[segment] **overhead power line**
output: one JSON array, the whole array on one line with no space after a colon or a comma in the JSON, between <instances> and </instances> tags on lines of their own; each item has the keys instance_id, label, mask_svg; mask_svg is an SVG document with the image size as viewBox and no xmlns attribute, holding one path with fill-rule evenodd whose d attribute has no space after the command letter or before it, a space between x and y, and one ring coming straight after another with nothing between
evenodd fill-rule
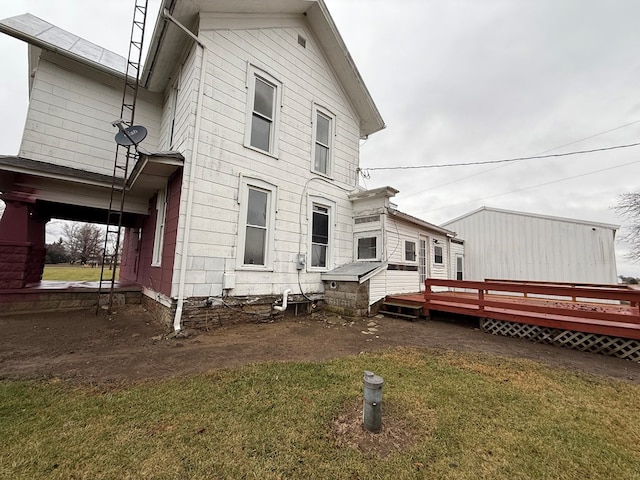
<instances>
[{"instance_id":1,"label":"overhead power line","mask_svg":"<svg viewBox=\"0 0 640 480\"><path fill-rule=\"evenodd\" d=\"M526 190L537 188L544 186L591 175L628 166L640 162L640 160L634 160L634 161L615 166L609 167L571 176L549 181L542 183L505 192L471 200L454 204L449 204L436 208L420 212L419 214L429 213L447 208L478 202Z\"/></svg>"},{"instance_id":2,"label":"overhead power line","mask_svg":"<svg viewBox=\"0 0 640 480\"><path fill-rule=\"evenodd\" d=\"M496 160L458 163L409 166L372 167L360 169L364 171L395 170L425 169L451 167L482 165L517 162L526 160L541 159L593 153L633 147L640 145L640 142L630 144L610 146L596 149L584 150L562 153L513 158Z\"/></svg>"}]
</instances>

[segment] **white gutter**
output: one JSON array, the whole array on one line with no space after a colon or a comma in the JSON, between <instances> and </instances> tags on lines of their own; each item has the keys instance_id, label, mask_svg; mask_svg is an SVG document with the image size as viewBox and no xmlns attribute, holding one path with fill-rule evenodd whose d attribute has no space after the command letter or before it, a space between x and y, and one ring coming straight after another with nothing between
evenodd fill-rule
<instances>
[{"instance_id":1,"label":"white gutter","mask_svg":"<svg viewBox=\"0 0 640 480\"><path fill-rule=\"evenodd\" d=\"M198 45L202 48L202 53L200 71L200 78L196 114L195 128L191 158L188 186L185 226L183 231L181 260L179 274L179 284L178 291L177 306L173 324L174 331L180 331L184 302L185 281L187 266L187 259L193 203L195 179L200 127L202 115L202 107L204 95L205 79L205 70L207 53L207 49L200 39L169 14L168 10L163 10L163 16L173 23L195 40Z\"/></svg>"}]
</instances>

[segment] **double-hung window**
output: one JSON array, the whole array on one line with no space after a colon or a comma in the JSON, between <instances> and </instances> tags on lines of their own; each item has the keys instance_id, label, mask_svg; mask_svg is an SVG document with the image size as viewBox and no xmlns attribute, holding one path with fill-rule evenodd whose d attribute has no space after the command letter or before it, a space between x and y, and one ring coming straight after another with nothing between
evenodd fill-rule
<instances>
[{"instance_id":1,"label":"double-hung window","mask_svg":"<svg viewBox=\"0 0 640 480\"><path fill-rule=\"evenodd\" d=\"M437 264L443 264L443 248L440 246L436 245L433 247L434 257L434 263Z\"/></svg>"},{"instance_id":2,"label":"double-hung window","mask_svg":"<svg viewBox=\"0 0 640 480\"><path fill-rule=\"evenodd\" d=\"M314 127L313 138L314 142L313 149L313 171L325 175L330 176L332 172L333 145L335 117L328 111L314 105Z\"/></svg>"},{"instance_id":3,"label":"double-hung window","mask_svg":"<svg viewBox=\"0 0 640 480\"><path fill-rule=\"evenodd\" d=\"M313 204L312 221L312 241L311 252L312 260L311 267L327 268L327 258L329 246L329 238L330 212L329 207Z\"/></svg>"},{"instance_id":4,"label":"double-hung window","mask_svg":"<svg viewBox=\"0 0 640 480\"><path fill-rule=\"evenodd\" d=\"M416 258L416 243L412 241L405 241L405 261L415 262Z\"/></svg>"},{"instance_id":5,"label":"double-hung window","mask_svg":"<svg viewBox=\"0 0 640 480\"><path fill-rule=\"evenodd\" d=\"M240 244L239 267L263 269L270 268L272 260L274 223L275 219L275 186L256 180L247 179L243 182L240 200L241 206L240 222L241 227L240 234Z\"/></svg>"},{"instance_id":6,"label":"double-hung window","mask_svg":"<svg viewBox=\"0 0 640 480\"><path fill-rule=\"evenodd\" d=\"M277 152L278 126L278 116L282 86L276 79L264 72L250 65L249 69L248 82L247 128L245 135L245 146L276 156Z\"/></svg>"},{"instance_id":7,"label":"double-hung window","mask_svg":"<svg viewBox=\"0 0 640 480\"><path fill-rule=\"evenodd\" d=\"M309 247L310 257L310 269L326 270L332 267L332 247L333 227L334 224L333 217L336 207L334 202L320 197L309 197L311 222L309 226L310 230L310 243Z\"/></svg>"}]
</instances>

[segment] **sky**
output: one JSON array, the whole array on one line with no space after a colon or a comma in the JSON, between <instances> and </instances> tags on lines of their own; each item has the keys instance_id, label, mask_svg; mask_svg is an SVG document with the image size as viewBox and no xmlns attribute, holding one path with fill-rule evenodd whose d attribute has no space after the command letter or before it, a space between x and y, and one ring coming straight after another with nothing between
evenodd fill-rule
<instances>
[{"instance_id":1,"label":"sky","mask_svg":"<svg viewBox=\"0 0 640 480\"><path fill-rule=\"evenodd\" d=\"M361 142L360 163L366 177L360 181L367 188L389 185L401 191L394 200L400 210L438 225L483 206L623 225L617 236L618 274L640 277L640 266L624 258L628 248L623 241L625 220L612 209L619 194L640 189L640 146L591 153L496 164L437 168L375 170L381 168L482 162L598 149L640 142L640 1L630 0L324 0L386 124L386 129ZM13 0L0 5L0 19L28 12L126 57L134 1L38 0ZM4 71L0 87L0 154L17 155L28 102L27 48L24 43L0 33L0 57ZM148 33L152 31L160 0L149 0Z\"/></svg>"}]
</instances>

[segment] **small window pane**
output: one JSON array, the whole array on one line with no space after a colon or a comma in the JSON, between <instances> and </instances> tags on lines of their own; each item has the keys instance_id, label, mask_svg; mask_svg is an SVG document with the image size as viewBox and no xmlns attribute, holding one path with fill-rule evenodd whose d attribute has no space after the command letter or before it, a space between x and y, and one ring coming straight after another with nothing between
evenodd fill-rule
<instances>
[{"instance_id":1,"label":"small window pane","mask_svg":"<svg viewBox=\"0 0 640 480\"><path fill-rule=\"evenodd\" d=\"M268 152L270 147L270 143L271 127L272 123L255 114L253 116L251 135L251 145L255 147Z\"/></svg>"},{"instance_id":2,"label":"small window pane","mask_svg":"<svg viewBox=\"0 0 640 480\"><path fill-rule=\"evenodd\" d=\"M459 256L456 259L456 279L459 280L463 280L463 257Z\"/></svg>"},{"instance_id":3,"label":"small window pane","mask_svg":"<svg viewBox=\"0 0 640 480\"><path fill-rule=\"evenodd\" d=\"M415 261L416 257L416 252L415 248L416 246L415 242L405 241L405 257L406 261Z\"/></svg>"},{"instance_id":4,"label":"small window pane","mask_svg":"<svg viewBox=\"0 0 640 480\"><path fill-rule=\"evenodd\" d=\"M329 149L323 146L316 144L315 155L315 162L314 167L315 171L320 172L326 174L327 170L328 157Z\"/></svg>"},{"instance_id":5,"label":"small window pane","mask_svg":"<svg viewBox=\"0 0 640 480\"><path fill-rule=\"evenodd\" d=\"M264 265L266 230L262 228L247 226L246 233L245 245L244 264L249 265Z\"/></svg>"},{"instance_id":6,"label":"small window pane","mask_svg":"<svg viewBox=\"0 0 640 480\"><path fill-rule=\"evenodd\" d=\"M377 237L367 237L363 238L358 238L358 259L374 259L377 257L376 253L376 249Z\"/></svg>"},{"instance_id":7,"label":"small window pane","mask_svg":"<svg viewBox=\"0 0 640 480\"><path fill-rule=\"evenodd\" d=\"M247 225L266 227L266 222L267 206L268 196L267 192L249 188L247 218Z\"/></svg>"},{"instance_id":8,"label":"small window pane","mask_svg":"<svg viewBox=\"0 0 640 480\"><path fill-rule=\"evenodd\" d=\"M443 253L442 247L438 246L434 246L434 263L442 264L443 262Z\"/></svg>"},{"instance_id":9,"label":"small window pane","mask_svg":"<svg viewBox=\"0 0 640 480\"><path fill-rule=\"evenodd\" d=\"M316 141L328 147L329 143L330 119L320 114L317 115Z\"/></svg>"},{"instance_id":10,"label":"small window pane","mask_svg":"<svg viewBox=\"0 0 640 480\"><path fill-rule=\"evenodd\" d=\"M256 78L254 104L254 111L259 113L269 119L273 119L273 104L275 88L258 78Z\"/></svg>"},{"instance_id":11,"label":"small window pane","mask_svg":"<svg viewBox=\"0 0 640 480\"><path fill-rule=\"evenodd\" d=\"M313 212L312 237L312 242L317 243L328 244L329 231L328 220L328 215L323 213Z\"/></svg>"},{"instance_id":12,"label":"small window pane","mask_svg":"<svg viewBox=\"0 0 640 480\"><path fill-rule=\"evenodd\" d=\"M326 245L322 245L312 244L312 267L326 267L327 247Z\"/></svg>"}]
</instances>

